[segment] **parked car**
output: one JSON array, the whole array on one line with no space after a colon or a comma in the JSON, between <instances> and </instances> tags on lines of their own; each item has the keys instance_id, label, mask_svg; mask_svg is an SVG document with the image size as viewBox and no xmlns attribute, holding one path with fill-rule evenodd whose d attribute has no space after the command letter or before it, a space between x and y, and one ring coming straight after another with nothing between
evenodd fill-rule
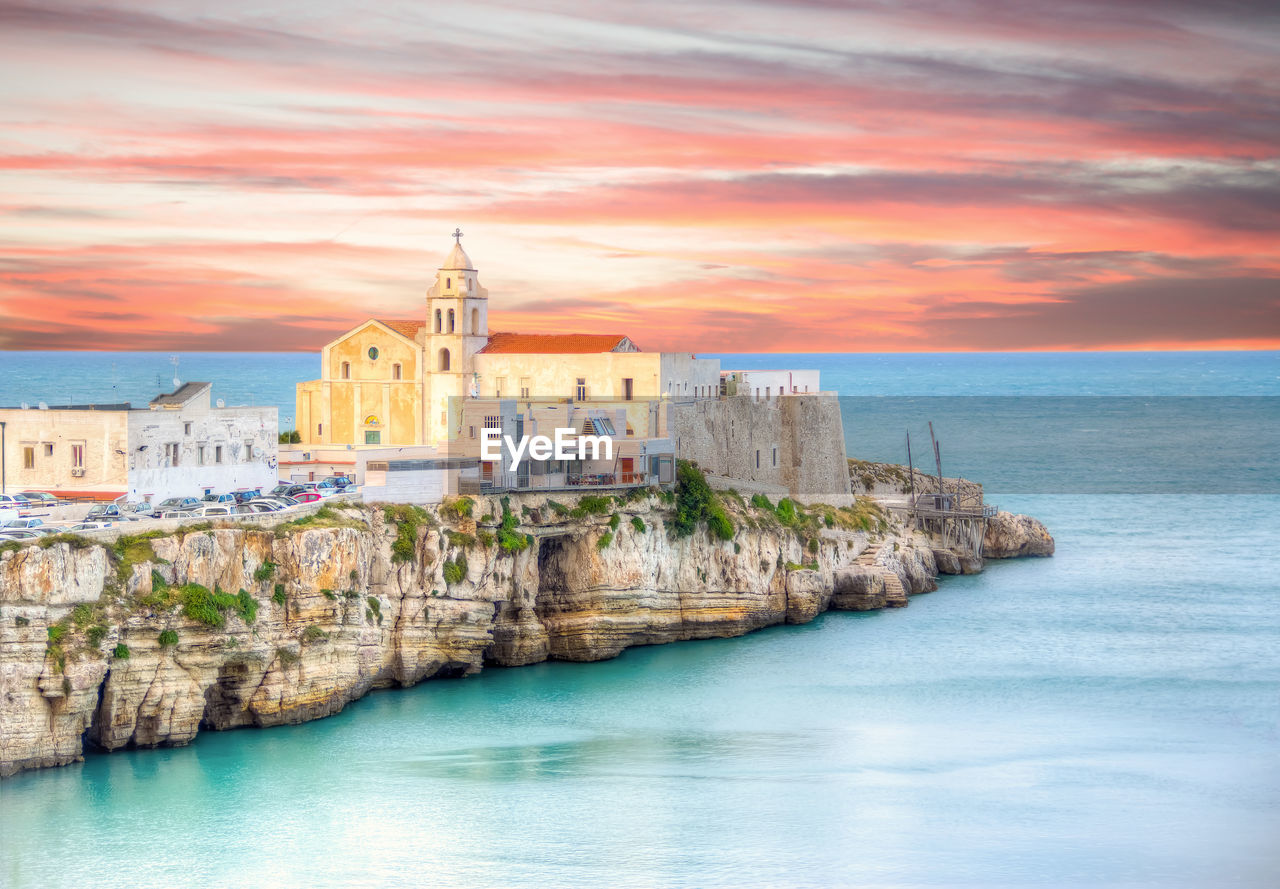
<instances>
[{"instance_id":1,"label":"parked car","mask_svg":"<svg viewBox=\"0 0 1280 889\"><path fill-rule=\"evenodd\" d=\"M269 491L269 496L278 496L286 493L287 489L291 487L294 483L290 482L280 482Z\"/></svg>"},{"instance_id":2,"label":"parked car","mask_svg":"<svg viewBox=\"0 0 1280 889\"><path fill-rule=\"evenodd\" d=\"M33 491L25 491L15 495L26 499L31 506L46 506L50 507L59 505L60 502L56 496L50 493Z\"/></svg>"},{"instance_id":3,"label":"parked car","mask_svg":"<svg viewBox=\"0 0 1280 889\"><path fill-rule=\"evenodd\" d=\"M248 515L268 513L278 510L271 505L258 500L254 500L249 502L237 504L233 509L234 514L241 515Z\"/></svg>"},{"instance_id":4,"label":"parked car","mask_svg":"<svg viewBox=\"0 0 1280 889\"><path fill-rule=\"evenodd\" d=\"M351 477L343 475L335 475L324 478L317 483L319 488L335 488L340 491L355 486L355 481Z\"/></svg>"},{"instance_id":5,"label":"parked car","mask_svg":"<svg viewBox=\"0 0 1280 889\"><path fill-rule=\"evenodd\" d=\"M236 507L234 503L206 503L183 512L186 516L195 517L206 517L227 516L232 514Z\"/></svg>"},{"instance_id":6,"label":"parked car","mask_svg":"<svg viewBox=\"0 0 1280 889\"><path fill-rule=\"evenodd\" d=\"M293 499L302 504L317 502L323 499L322 495L315 491L305 491L297 494Z\"/></svg>"},{"instance_id":7,"label":"parked car","mask_svg":"<svg viewBox=\"0 0 1280 889\"><path fill-rule=\"evenodd\" d=\"M304 483L295 483L290 485L283 493L287 496L295 497L299 494L308 492L317 493L317 484L313 482L306 482Z\"/></svg>"},{"instance_id":8,"label":"parked car","mask_svg":"<svg viewBox=\"0 0 1280 889\"><path fill-rule=\"evenodd\" d=\"M30 504L24 494L0 494L0 508L27 508Z\"/></svg>"},{"instance_id":9,"label":"parked car","mask_svg":"<svg viewBox=\"0 0 1280 889\"><path fill-rule=\"evenodd\" d=\"M228 493L221 494L207 493L201 498L203 503L233 504L237 502L235 495Z\"/></svg>"},{"instance_id":10,"label":"parked car","mask_svg":"<svg viewBox=\"0 0 1280 889\"><path fill-rule=\"evenodd\" d=\"M244 503L262 496L261 489L242 489L234 492L234 496L237 502Z\"/></svg>"},{"instance_id":11,"label":"parked car","mask_svg":"<svg viewBox=\"0 0 1280 889\"><path fill-rule=\"evenodd\" d=\"M65 526L50 530L50 533L78 533L86 531L90 531L106 529L113 527L113 523L109 521L86 521Z\"/></svg>"},{"instance_id":12,"label":"parked car","mask_svg":"<svg viewBox=\"0 0 1280 889\"><path fill-rule=\"evenodd\" d=\"M265 496L254 501L255 504L264 504L273 507L277 510L290 508L299 504L294 498L281 495L279 496Z\"/></svg>"},{"instance_id":13,"label":"parked car","mask_svg":"<svg viewBox=\"0 0 1280 889\"><path fill-rule=\"evenodd\" d=\"M5 531L22 529L27 530L36 528L44 524L43 520L38 518L19 518L9 520L4 522L0 522L0 531Z\"/></svg>"},{"instance_id":14,"label":"parked car","mask_svg":"<svg viewBox=\"0 0 1280 889\"><path fill-rule=\"evenodd\" d=\"M17 528L0 528L0 542L34 540L44 536L44 533L38 530L23 529Z\"/></svg>"},{"instance_id":15,"label":"parked car","mask_svg":"<svg viewBox=\"0 0 1280 889\"><path fill-rule=\"evenodd\" d=\"M191 509L199 506L202 502L193 497L172 497L162 501L153 508L152 515L158 517L162 516L167 513L179 512Z\"/></svg>"},{"instance_id":16,"label":"parked car","mask_svg":"<svg viewBox=\"0 0 1280 889\"><path fill-rule=\"evenodd\" d=\"M116 503L98 504L90 508L85 518L85 521L100 521L124 518L124 514Z\"/></svg>"}]
</instances>

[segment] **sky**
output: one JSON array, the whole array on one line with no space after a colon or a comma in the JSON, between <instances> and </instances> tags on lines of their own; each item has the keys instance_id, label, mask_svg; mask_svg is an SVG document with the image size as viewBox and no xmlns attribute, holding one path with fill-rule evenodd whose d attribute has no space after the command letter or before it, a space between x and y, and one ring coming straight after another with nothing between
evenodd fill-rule
<instances>
[{"instance_id":1,"label":"sky","mask_svg":"<svg viewBox=\"0 0 1280 889\"><path fill-rule=\"evenodd\" d=\"M644 349L737 352L1280 348L1280 5L1270 2L1094 0L789 0L496 3L285 3L0 1L0 349L314 350L366 317L416 318L456 226L489 294L491 330L627 333Z\"/></svg>"}]
</instances>

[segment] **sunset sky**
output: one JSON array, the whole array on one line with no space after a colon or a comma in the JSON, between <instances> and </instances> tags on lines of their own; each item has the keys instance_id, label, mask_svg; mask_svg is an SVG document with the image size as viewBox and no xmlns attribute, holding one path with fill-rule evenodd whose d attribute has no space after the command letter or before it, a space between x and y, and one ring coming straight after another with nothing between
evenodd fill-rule
<instances>
[{"instance_id":1,"label":"sunset sky","mask_svg":"<svg viewBox=\"0 0 1280 889\"><path fill-rule=\"evenodd\" d=\"M627 333L644 348L717 352L1280 347L1280 4L1115 0L680 2L410 3L62 2L0 2L0 348L19 349L312 350L364 317L424 317L424 294L458 227L491 297L491 329Z\"/></svg>"}]
</instances>

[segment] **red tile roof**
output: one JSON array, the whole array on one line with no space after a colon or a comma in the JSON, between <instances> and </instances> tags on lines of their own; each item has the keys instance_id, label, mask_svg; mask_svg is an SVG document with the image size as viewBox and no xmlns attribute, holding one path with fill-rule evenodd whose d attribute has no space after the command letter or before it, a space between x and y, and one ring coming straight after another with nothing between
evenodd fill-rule
<instances>
[{"instance_id":1,"label":"red tile roof","mask_svg":"<svg viewBox=\"0 0 1280 889\"><path fill-rule=\"evenodd\" d=\"M480 352L486 354L570 354L603 353L615 351L627 339L624 335L610 334L529 334L496 332L490 334L488 343Z\"/></svg>"},{"instance_id":2,"label":"red tile roof","mask_svg":"<svg viewBox=\"0 0 1280 889\"><path fill-rule=\"evenodd\" d=\"M396 332L410 339L414 339L419 331L425 326L425 321L417 320L391 319L376 319L382 324L390 328Z\"/></svg>"}]
</instances>

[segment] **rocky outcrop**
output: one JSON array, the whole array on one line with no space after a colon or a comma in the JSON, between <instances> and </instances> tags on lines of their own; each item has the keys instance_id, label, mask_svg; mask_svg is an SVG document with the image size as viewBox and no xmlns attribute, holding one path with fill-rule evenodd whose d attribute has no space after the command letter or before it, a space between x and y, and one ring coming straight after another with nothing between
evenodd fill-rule
<instances>
[{"instance_id":1,"label":"rocky outcrop","mask_svg":"<svg viewBox=\"0 0 1280 889\"><path fill-rule=\"evenodd\" d=\"M530 495L502 501L479 497L466 509L368 508L333 509L272 529L205 527L103 546L77 541L0 549L0 773L81 759L85 745L104 750L190 743L199 731L295 723L330 715L374 688L472 674L489 665L517 666L553 659L588 661L614 657L629 646L742 634L772 624L807 622L828 609L866 610L906 604L906 595L935 590L939 559L923 535L910 533L869 507L861 513L820 507L804 523L727 501L736 529L731 541L701 531L679 539L667 531L673 505L656 494L625 502L598 498L589 511Z\"/></svg>"},{"instance_id":2,"label":"rocky outcrop","mask_svg":"<svg viewBox=\"0 0 1280 889\"><path fill-rule=\"evenodd\" d=\"M1027 515L1013 514L1001 511L988 520L982 546L982 556L997 559L1028 556L1053 556L1056 543L1044 525L1038 520Z\"/></svg>"}]
</instances>

